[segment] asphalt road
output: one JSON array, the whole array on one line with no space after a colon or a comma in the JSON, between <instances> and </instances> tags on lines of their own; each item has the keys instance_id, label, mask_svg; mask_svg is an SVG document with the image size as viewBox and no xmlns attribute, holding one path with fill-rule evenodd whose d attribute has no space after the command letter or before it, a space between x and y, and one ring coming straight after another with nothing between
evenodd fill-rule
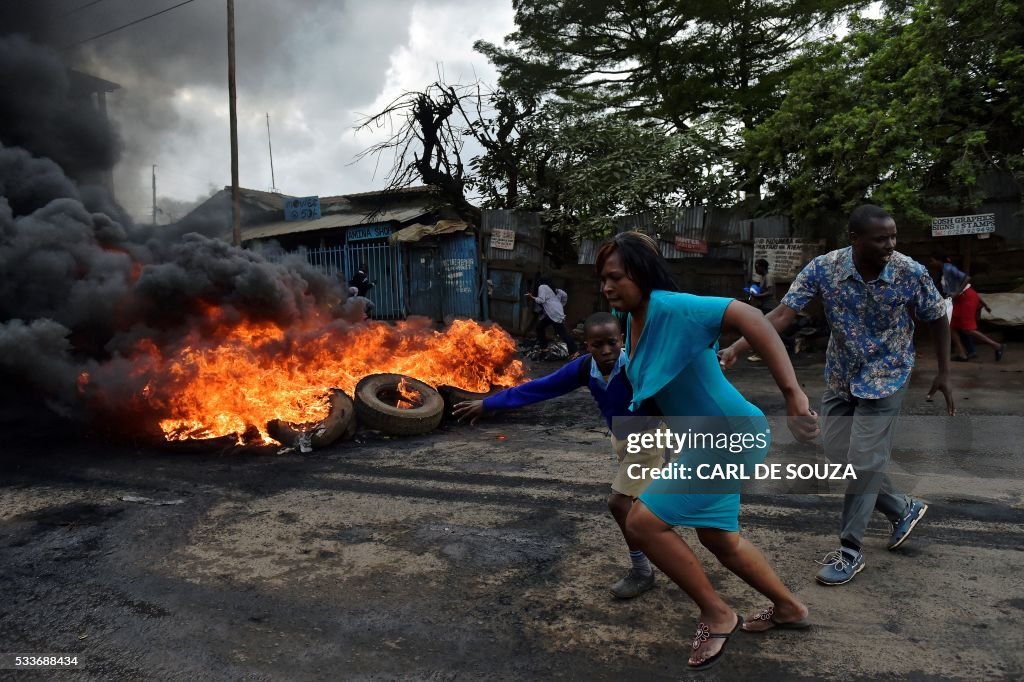
<instances>
[{"instance_id":1,"label":"asphalt road","mask_svg":"<svg viewBox=\"0 0 1024 682\"><path fill-rule=\"evenodd\" d=\"M626 569L625 548L603 504L615 466L602 423L585 391L469 427L450 424L427 436L393 440L370 435L306 456L255 451L185 455L115 443L9 400L0 411L4 440L0 468L0 653L77 653L81 668L60 674L0 670L0 679L165 680L474 679L684 679L695 610L687 598L660 573L657 588L633 601L616 601L606 590ZM883 549L889 526L878 516L866 540L867 569L846 587L827 588L814 584L815 559L834 548L841 498L815 485L754 485L744 499L742 527L811 608L812 631L736 636L724 662L703 679L1019 679L1024 676L1024 561L1024 454L1024 346L1017 344L998 365L990 361L954 367L960 415L953 420L939 416L939 404L925 402L930 362L923 354L906 401L894 458L902 481L933 506L913 537L898 553ZM783 406L764 367L742 363L731 375L737 386L771 415ZM715 585L735 608L749 613L764 605L762 599L698 548ZM814 461L815 449L796 445L778 429L769 462ZM797 371L814 401L821 393L821 356L800 360ZM537 365L535 375L555 366Z\"/></svg>"}]
</instances>

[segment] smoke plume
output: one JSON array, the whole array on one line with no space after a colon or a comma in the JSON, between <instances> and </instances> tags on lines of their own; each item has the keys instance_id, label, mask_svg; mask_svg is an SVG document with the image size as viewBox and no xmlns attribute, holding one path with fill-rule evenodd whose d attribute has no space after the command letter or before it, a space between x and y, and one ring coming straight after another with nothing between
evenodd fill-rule
<instances>
[{"instance_id":1,"label":"smoke plume","mask_svg":"<svg viewBox=\"0 0 1024 682\"><path fill-rule=\"evenodd\" d=\"M66 71L53 51L18 36L0 38L0 72L6 82L22 82L24 97L5 97L0 105L0 298L0 374L38 388L62 413L83 414L90 393L81 389L86 378L90 389L129 405L156 369L136 359L142 347L173 349L202 340L204 330L227 321L270 322L285 329L297 321L317 317L342 297L336 284L302 263L272 264L253 253L195 233L134 225L104 189L80 179L92 171L108 170L118 158L120 143L86 99L79 98L68 88Z\"/></svg>"}]
</instances>

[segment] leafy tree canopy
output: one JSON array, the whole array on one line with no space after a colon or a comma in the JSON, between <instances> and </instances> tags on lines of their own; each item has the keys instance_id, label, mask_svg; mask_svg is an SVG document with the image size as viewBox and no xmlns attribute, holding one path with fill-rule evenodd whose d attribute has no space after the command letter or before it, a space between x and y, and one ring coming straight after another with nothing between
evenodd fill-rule
<instances>
[{"instance_id":1,"label":"leafy tree canopy","mask_svg":"<svg viewBox=\"0 0 1024 682\"><path fill-rule=\"evenodd\" d=\"M790 71L793 57L805 40L829 32L851 9L868 4L860 0L542 0L514 0L517 30L507 38L509 49L480 41L476 48L490 58L501 71L501 88L555 97L591 113L615 112L644 125L659 124L671 133L684 134L696 129L703 133L679 139L691 147L690 156L714 155L738 188L756 192L761 180L733 164L739 129L755 125L775 110L783 94L780 87Z\"/></svg>"},{"instance_id":2,"label":"leafy tree canopy","mask_svg":"<svg viewBox=\"0 0 1024 682\"><path fill-rule=\"evenodd\" d=\"M746 164L758 166L767 179L773 206L808 226L833 223L858 203L868 199L887 206L912 223L923 224L936 212L969 210L984 197L978 181L987 173L1012 173L1021 181L1024 163L1024 4L999 0L920 0L890 3L884 16L878 20L857 19L845 39L825 41L813 48L790 79L788 92L778 111L759 126L745 133Z\"/></svg>"}]
</instances>

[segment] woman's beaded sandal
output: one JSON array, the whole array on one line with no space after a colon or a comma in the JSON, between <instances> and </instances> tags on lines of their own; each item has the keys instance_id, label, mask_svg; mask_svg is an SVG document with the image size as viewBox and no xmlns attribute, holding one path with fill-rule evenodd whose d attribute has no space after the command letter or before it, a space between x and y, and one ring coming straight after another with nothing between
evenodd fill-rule
<instances>
[{"instance_id":1,"label":"woman's beaded sandal","mask_svg":"<svg viewBox=\"0 0 1024 682\"><path fill-rule=\"evenodd\" d=\"M703 659L697 664L687 662L691 670L703 670L711 667L719 661L725 650L726 645L731 636L740 628L744 621L742 617L737 614L737 622L733 629L728 633L711 633L707 625L702 622L698 623L696 634L691 647L696 651L704 643L711 639L717 638L724 639L722 646L716 653L709 657Z\"/></svg>"},{"instance_id":2,"label":"woman's beaded sandal","mask_svg":"<svg viewBox=\"0 0 1024 682\"><path fill-rule=\"evenodd\" d=\"M742 628L744 632L753 633L759 633L774 629L805 630L811 627L810 621L806 618L797 621L781 622L775 619L774 612L774 607L770 606L762 611ZM752 625L759 625L766 622L767 627L752 629L747 627L747 624Z\"/></svg>"}]
</instances>

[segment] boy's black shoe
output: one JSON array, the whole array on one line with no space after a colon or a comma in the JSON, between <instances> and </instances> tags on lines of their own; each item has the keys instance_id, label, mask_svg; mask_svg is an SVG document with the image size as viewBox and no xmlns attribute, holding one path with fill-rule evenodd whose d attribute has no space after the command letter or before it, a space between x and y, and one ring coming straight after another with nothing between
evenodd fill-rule
<instances>
[{"instance_id":1,"label":"boy's black shoe","mask_svg":"<svg viewBox=\"0 0 1024 682\"><path fill-rule=\"evenodd\" d=\"M618 581L610 588L613 595L618 598L623 599L633 598L653 588L655 580L653 571L646 575L639 574L632 570L628 574Z\"/></svg>"}]
</instances>

